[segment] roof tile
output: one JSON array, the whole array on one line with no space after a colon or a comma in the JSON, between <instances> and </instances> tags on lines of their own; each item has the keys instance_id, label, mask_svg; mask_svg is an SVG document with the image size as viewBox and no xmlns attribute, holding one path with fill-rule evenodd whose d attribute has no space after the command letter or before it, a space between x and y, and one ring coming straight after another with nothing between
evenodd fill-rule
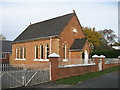
<instances>
[{"instance_id":1,"label":"roof tile","mask_svg":"<svg viewBox=\"0 0 120 90\"><path fill-rule=\"evenodd\" d=\"M70 14L65 15L51 19L40 22L33 24L29 25L15 40L13 41L24 41L38 38L52 36L57 35L61 34L60 33L63 29L68 23L74 15L74 13L70 13Z\"/></svg>"}]
</instances>

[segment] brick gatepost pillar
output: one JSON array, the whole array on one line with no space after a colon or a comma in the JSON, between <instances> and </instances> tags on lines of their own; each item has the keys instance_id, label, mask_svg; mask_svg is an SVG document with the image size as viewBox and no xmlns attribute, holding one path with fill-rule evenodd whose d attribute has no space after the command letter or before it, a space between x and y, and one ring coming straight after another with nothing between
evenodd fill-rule
<instances>
[{"instance_id":1,"label":"brick gatepost pillar","mask_svg":"<svg viewBox=\"0 0 120 90\"><path fill-rule=\"evenodd\" d=\"M102 70L106 69L105 68L105 56L104 55L100 55L100 59L102 60Z\"/></svg>"},{"instance_id":2,"label":"brick gatepost pillar","mask_svg":"<svg viewBox=\"0 0 120 90\"><path fill-rule=\"evenodd\" d=\"M98 70L98 66L99 56L97 55L93 55L92 57L94 61L94 63L96 63L97 68L95 68L97 72Z\"/></svg>"},{"instance_id":3,"label":"brick gatepost pillar","mask_svg":"<svg viewBox=\"0 0 120 90\"><path fill-rule=\"evenodd\" d=\"M53 53L49 55L49 60L51 63L51 81L55 81L59 79L58 74L59 74L58 69L58 59L60 56L55 53Z\"/></svg>"}]
</instances>

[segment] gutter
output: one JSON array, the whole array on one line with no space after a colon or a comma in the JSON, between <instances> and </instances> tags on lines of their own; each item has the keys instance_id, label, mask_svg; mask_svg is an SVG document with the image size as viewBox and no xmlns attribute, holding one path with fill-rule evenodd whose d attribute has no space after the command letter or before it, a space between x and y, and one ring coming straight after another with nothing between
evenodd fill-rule
<instances>
[{"instance_id":1,"label":"gutter","mask_svg":"<svg viewBox=\"0 0 120 90\"><path fill-rule=\"evenodd\" d=\"M25 40L17 41L13 41L13 43L23 42L27 41L31 41L39 39L43 39L47 38L58 37L58 35L54 35L52 36L42 37L36 38Z\"/></svg>"},{"instance_id":2,"label":"gutter","mask_svg":"<svg viewBox=\"0 0 120 90\"><path fill-rule=\"evenodd\" d=\"M82 51L82 49L69 49L69 51Z\"/></svg>"}]
</instances>

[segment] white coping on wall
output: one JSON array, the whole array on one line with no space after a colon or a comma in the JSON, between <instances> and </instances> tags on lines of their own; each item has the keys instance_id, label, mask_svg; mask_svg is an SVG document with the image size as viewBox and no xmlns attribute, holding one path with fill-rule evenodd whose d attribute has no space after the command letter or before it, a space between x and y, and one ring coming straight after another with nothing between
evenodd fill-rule
<instances>
[{"instance_id":1,"label":"white coping on wall","mask_svg":"<svg viewBox=\"0 0 120 90\"><path fill-rule=\"evenodd\" d=\"M105 58L107 56L102 55L98 56L101 58Z\"/></svg>"},{"instance_id":2,"label":"white coping on wall","mask_svg":"<svg viewBox=\"0 0 120 90\"><path fill-rule=\"evenodd\" d=\"M59 68L62 68L73 67L86 66L95 65L97 64L93 63L91 64L81 64L71 65L67 65L59 66Z\"/></svg>"},{"instance_id":3,"label":"white coping on wall","mask_svg":"<svg viewBox=\"0 0 120 90\"><path fill-rule=\"evenodd\" d=\"M54 53L53 53L48 56L49 57L60 57L58 54Z\"/></svg>"},{"instance_id":4,"label":"white coping on wall","mask_svg":"<svg viewBox=\"0 0 120 90\"><path fill-rule=\"evenodd\" d=\"M92 58L99 58L99 56L95 54L95 55L92 56Z\"/></svg>"}]
</instances>

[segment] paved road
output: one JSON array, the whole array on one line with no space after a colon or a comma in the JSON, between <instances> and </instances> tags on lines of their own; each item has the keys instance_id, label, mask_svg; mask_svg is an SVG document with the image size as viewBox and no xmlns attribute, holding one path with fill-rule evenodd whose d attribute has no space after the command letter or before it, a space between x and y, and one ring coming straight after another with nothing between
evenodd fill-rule
<instances>
[{"instance_id":1,"label":"paved road","mask_svg":"<svg viewBox=\"0 0 120 90\"><path fill-rule=\"evenodd\" d=\"M65 84L61 85L63 84L48 83L37 85L27 87L23 87L14 89L13 90L22 90L23 88L30 89L31 88L35 88L36 90L40 90L42 88L118 88L118 72L113 72L111 73L110 73L100 76L87 80L77 83L79 84L71 85L63 85ZM11 90L13 89L9 89Z\"/></svg>"},{"instance_id":2,"label":"paved road","mask_svg":"<svg viewBox=\"0 0 120 90\"><path fill-rule=\"evenodd\" d=\"M70 87L73 88L118 88L118 85L120 81L117 81L120 80L120 76L119 79L118 78L118 72L113 72L111 73L110 73L97 77L91 79L81 82L80 82L77 84L73 86ZM119 73L120 75L120 72Z\"/></svg>"}]
</instances>

